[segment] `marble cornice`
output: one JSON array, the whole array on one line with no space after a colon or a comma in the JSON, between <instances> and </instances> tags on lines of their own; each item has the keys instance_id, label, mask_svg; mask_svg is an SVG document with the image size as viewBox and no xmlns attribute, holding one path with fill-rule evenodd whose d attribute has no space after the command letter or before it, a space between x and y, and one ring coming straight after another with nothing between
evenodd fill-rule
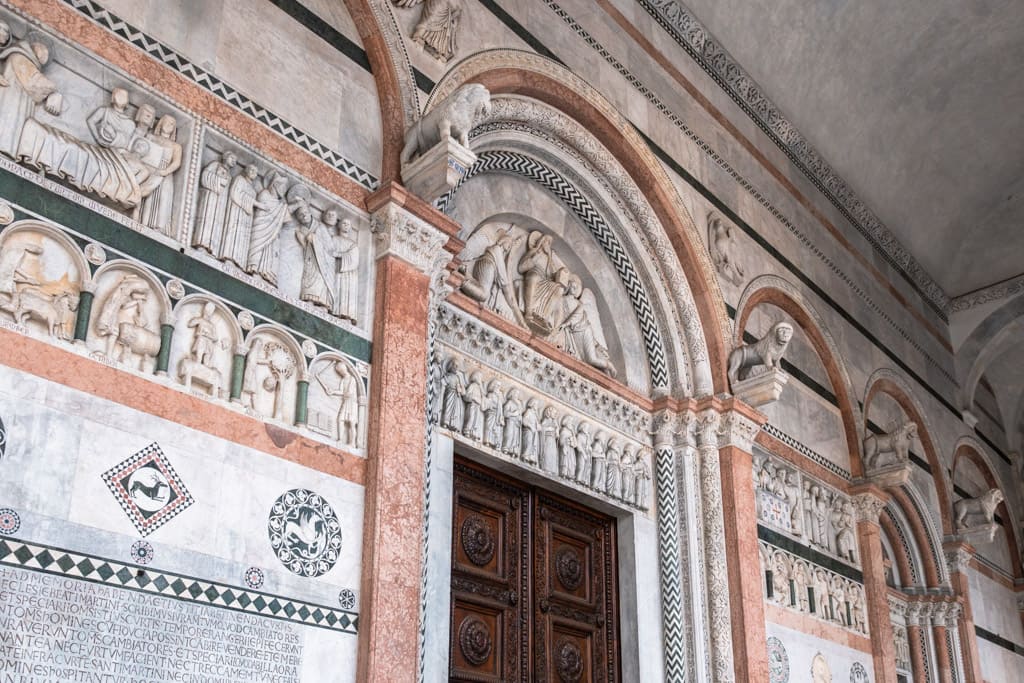
<instances>
[{"instance_id":1,"label":"marble cornice","mask_svg":"<svg viewBox=\"0 0 1024 683\"><path fill-rule=\"evenodd\" d=\"M673 38L797 165L822 193L850 222L889 263L904 274L927 303L946 321L951 307L951 299L891 232L766 95L764 91L732 56L721 45L680 0L640 0L640 4Z\"/></svg>"}]
</instances>

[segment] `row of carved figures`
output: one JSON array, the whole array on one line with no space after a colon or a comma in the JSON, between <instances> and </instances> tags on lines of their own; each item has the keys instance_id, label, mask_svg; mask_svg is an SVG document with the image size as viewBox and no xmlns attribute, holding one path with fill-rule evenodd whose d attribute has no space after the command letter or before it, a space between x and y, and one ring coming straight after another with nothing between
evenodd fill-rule
<instances>
[{"instance_id":1,"label":"row of carved figures","mask_svg":"<svg viewBox=\"0 0 1024 683\"><path fill-rule=\"evenodd\" d=\"M501 379L485 380L483 372L477 367L466 368L460 359L452 356L445 365L440 420L441 425L476 442L493 448L559 477L645 510L649 503L651 472L647 454L630 442L623 442L584 420L568 414L563 414L553 405L545 405L537 396L527 397L517 388L506 389Z\"/></svg>"},{"instance_id":2,"label":"row of carved figures","mask_svg":"<svg viewBox=\"0 0 1024 683\"><path fill-rule=\"evenodd\" d=\"M363 446L366 401L364 385L352 363L336 352L320 353L309 339L301 346L289 332L270 324L258 325L248 311L234 315L226 304L202 294L185 295L184 283L172 279L165 285L149 270L128 260L105 261L105 251L93 243L83 251L60 231L35 221L21 221L0 232L0 316L28 331L84 346L94 358L148 374L172 375L190 390L240 404L253 414L291 424L308 424L309 428L349 446ZM305 358L315 356L307 368Z\"/></svg>"},{"instance_id":3,"label":"row of carved figures","mask_svg":"<svg viewBox=\"0 0 1024 683\"><path fill-rule=\"evenodd\" d=\"M760 558L765 578L765 596L769 602L829 621L863 634L867 633L866 605L863 585L766 543L759 541Z\"/></svg>"},{"instance_id":4,"label":"row of carved figures","mask_svg":"<svg viewBox=\"0 0 1024 683\"><path fill-rule=\"evenodd\" d=\"M280 246L277 241L288 227L302 250L302 272L300 286L300 299L328 310L338 316L355 322L357 317L359 252L358 235L349 219L341 219L338 208L328 207L317 216L309 188L301 183L290 184L288 177L272 169L262 176L254 162L240 167L237 152L227 150L205 165L202 171L191 241L193 246L262 279L274 286L278 285Z\"/></svg>"},{"instance_id":5,"label":"row of carved figures","mask_svg":"<svg viewBox=\"0 0 1024 683\"><path fill-rule=\"evenodd\" d=\"M755 462L754 481L758 494L757 506L759 519L806 541L810 545L836 555L849 562L858 563L856 536L856 516L853 502L841 494L812 479L808 478L794 468L785 466L765 456L759 456Z\"/></svg>"},{"instance_id":6,"label":"row of carved figures","mask_svg":"<svg viewBox=\"0 0 1024 683\"><path fill-rule=\"evenodd\" d=\"M178 140L178 121L172 113L159 114L150 103L133 104L126 88L112 88L108 101L95 109L77 129L88 129L88 140L59 125L65 109L64 94L46 72L51 57L48 39L35 31L20 39L13 36L9 26L0 21L0 153L127 212L139 223L172 237L176 202L174 177L183 164L183 149ZM332 208L316 211L309 188L272 169L261 175L254 161L237 170L239 154L229 150L221 153L202 168L191 244L277 287L280 271L280 242L284 228L291 228L302 251L301 299L355 323L357 316L359 251L357 234L349 220L339 220L339 210Z\"/></svg>"}]
</instances>

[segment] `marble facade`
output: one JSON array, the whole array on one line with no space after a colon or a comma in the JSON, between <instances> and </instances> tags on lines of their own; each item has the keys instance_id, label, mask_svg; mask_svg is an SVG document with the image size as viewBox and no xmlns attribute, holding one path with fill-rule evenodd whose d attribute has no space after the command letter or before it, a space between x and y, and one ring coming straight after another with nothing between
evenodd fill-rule
<instances>
[{"instance_id":1,"label":"marble facade","mask_svg":"<svg viewBox=\"0 0 1024 683\"><path fill-rule=\"evenodd\" d=\"M233 0L188 10L189 3L115 0L8 0L0 10L10 34L0 64L30 78L0 86L0 551L0 577L21 592L60 582L105 629L119 610L163 610L170 620L201 621L217 634L247 631L260 655L232 659L212 639L159 665L165 670L237 680L263 675L289 681L430 681L446 679L449 663L452 461L456 454L616 517L622 681L848 680L858 682L1010 680L1023 666L1021 491L999 438L981 438L948 407L957 390L944 322L877 255L836 212L688 56L664 18L673 2L482 2L454 0L277 3ZM402 174L420 160L442 161L443 183L418 186ZM152 675L112 656L112 680L146 680ZM201 669L222 654L234 672ZM970 449L976 472L956 463Z\"/></svg>"}]
</instances>

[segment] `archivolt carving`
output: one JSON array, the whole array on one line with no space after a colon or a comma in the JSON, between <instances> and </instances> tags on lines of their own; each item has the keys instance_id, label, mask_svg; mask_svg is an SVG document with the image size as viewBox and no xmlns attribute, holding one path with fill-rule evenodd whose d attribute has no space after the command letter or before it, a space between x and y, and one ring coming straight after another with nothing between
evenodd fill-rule
<instances>
[{"instance_id":1,"label":"archivolt carving","mask_svg":"<svg viewBox=\"0 0 1024 683\"><path fill-rule=\"evenodd\" d=\"M428 109L462 83L490 70L498 68L516 68L541 74L566 84L611 121L617 122L627 140L669 195L674 213L679 216L686 227L687 238L693 246L701 244L696 226L664 171L637 133L599 93L563 67L535 54L511 50L494 50L479 53L460 63L442 79L427 102ZM654 253L660 269L680 285L668 289L679 294L676 301L686 334L687 352L697 371L693 393L701 396L712 391L710 368L706 367L707 351L695 306L676 254L656 220L639 220L637 224L654 245ZM539 114L535 122L538 128L550 131L576 148L621 191L622 197L633 205L647 205L643 195L611 154L578 123L540 103L532 102L529 107ZM714 301L719 312L717 323L725 336L728 325L723 302L709 257L703 248L694 249L694 264ZM522 98L492 95L493 111L490 118L495 121L505 118L498 100L509 101ZM654 216L648 206L641 215Z\"/></svg>"}]
</instances>

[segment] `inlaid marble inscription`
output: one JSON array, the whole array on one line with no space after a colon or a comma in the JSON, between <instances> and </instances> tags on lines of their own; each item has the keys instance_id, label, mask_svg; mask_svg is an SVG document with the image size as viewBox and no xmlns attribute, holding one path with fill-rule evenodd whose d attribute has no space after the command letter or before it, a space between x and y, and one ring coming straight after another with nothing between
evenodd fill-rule
<instances>
[{"instance_id":1,"label":"inlaid marble inscription","mask_svg":"<svg viewBox=\"0 0 1024 683\"><path fill-rule=\"evenodd\" d=\"M101 680L111 683L128 683L158 681L246 681L299 682L303 656L303 645L299 627L265 617L184 602L171 598L13 567L0 567L0 670L15 676L14 680L51 681Z\"/></svg>"}]
</instances>

